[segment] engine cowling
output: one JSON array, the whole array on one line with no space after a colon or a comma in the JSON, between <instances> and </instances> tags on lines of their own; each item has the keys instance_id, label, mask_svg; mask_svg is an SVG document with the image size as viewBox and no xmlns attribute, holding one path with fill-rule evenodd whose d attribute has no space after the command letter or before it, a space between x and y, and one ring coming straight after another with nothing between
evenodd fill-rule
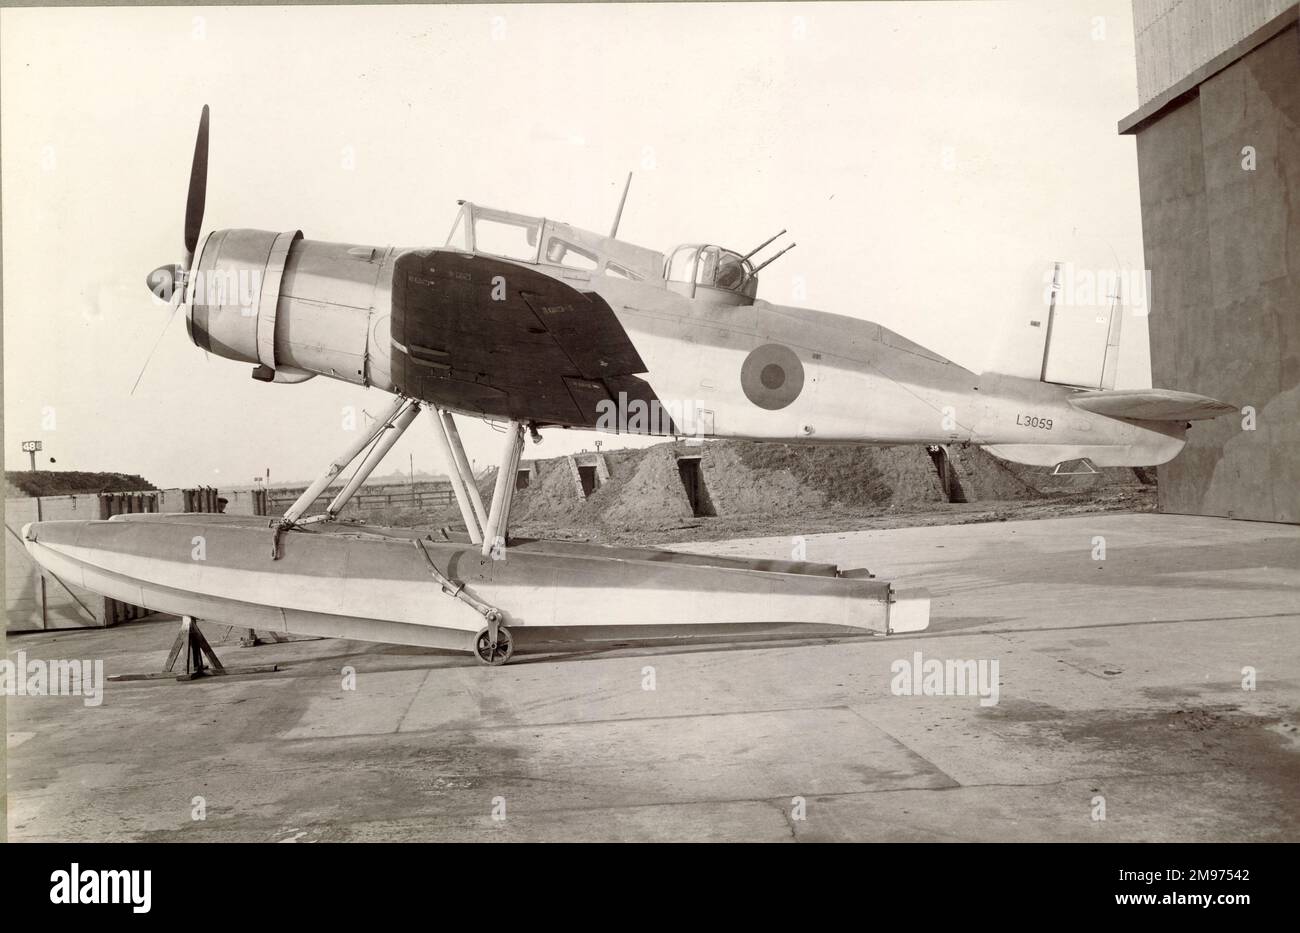
<instances>
[{"instance_id":1,"label":"engine cowling","mask_svg":"<svg viewBox=\"0 0 1300 933\"><path fill-rule=\"evenodd\" d=\"M349 382L390 390L391 345L389 335L392 270L399 250L305 240L299 230L278 233L246 229L230 229L211 232L200 246L199 257L186 283L187 329L191 341L204 350L229 359L254 364L253 378L277 382L300 382L319 374Z\"/></svg>"}]
</instances>

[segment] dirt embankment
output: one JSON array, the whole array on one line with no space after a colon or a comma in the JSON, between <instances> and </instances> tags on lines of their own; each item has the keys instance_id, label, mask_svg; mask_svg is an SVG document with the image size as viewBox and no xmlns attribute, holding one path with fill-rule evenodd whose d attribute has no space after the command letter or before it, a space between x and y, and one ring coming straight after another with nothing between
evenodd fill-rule
<instances>
[{"instance_id":1,"label":"dirt embankment","mask_svg":"<svg viewBox=\"0 0 1300 933\"><path fill-rule=\"evenodd\" d=\"M932 457L924 446L870 447L760 444L719 440L696 447L670 442L641 450L616 450L602 453L610 477L584 498L573 465L567 456L537 461L528 487L517 491L511 521L511 534L642 544L768 534L801 534L840 529L999 520L1103 510L1153 510L1155 488L1127 469L1108 469L1089 476L1053 477L1050 470L1005 463L977 448L952 449L953 462L968 502L949 502ZM706 515L694 514L678 460L699 456ZM481 480L485 498L490 495L495 473ZM578 461L588 462L595 454L582 454Z\"/></svg>"}]
</instances>

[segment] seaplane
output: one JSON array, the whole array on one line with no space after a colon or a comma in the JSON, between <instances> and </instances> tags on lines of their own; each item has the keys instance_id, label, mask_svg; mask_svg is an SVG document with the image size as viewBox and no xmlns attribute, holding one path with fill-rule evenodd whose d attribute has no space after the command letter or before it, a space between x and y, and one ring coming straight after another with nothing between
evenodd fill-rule
<instances>
[{"instance_id":1,"label":"seaplane","mask_svg":"<svg viewBox=\"0 0 1300 933\"><path fill-rule=\"evenodd\" d=\"M201 236L207 186L209 110L202 108L185 209L182 261L150 272L149 289L185 315L189 339L205 352L244 364L256 380L290 385L324 377L390 393L391 407L335 457L283 515L133 514L102 521L36 521L22 530L27 549L46 571L97 593L160 612L258 629L467 651L489 666L543 645L723 634L725 638L791 633L888 634L920 631L929 623L929 594L922 588L897 587L867 571L799 560L741 560L666 550L512 538L508 523L524 439L546 429L607 430L792 444L979 445L1001 458L1032 465L1149 466L1166 462L1182 449L1191 422L1233 412L1235 407L1199 395L1163 389L1114 389L1118 339L1110 340L1097 386L1063 385L996 373L975 373L874 322L758 299L759 273L794 245L759 259L785 231L748 251L695 242L660 252L616 238L627 187L608 236L551 219L461 202L449 236L441 247L401 248L316 241L295 230L220 229ZM341 511L423 409L428 414L464 525L431 534L340 520ZM486 502L457 431L457 415L491 420L506 426L494 485ZM353 462L358 464L321 513L307 514Z\"/></svg>"}]
</instances>

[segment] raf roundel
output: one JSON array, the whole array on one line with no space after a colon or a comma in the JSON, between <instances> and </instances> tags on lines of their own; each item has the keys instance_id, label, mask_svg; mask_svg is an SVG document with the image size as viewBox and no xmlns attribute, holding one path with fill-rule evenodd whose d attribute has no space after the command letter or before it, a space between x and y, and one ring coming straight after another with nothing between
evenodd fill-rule
<instances>
[{"instance_id":1,"label":"raf roundel","mask_svg":"<svg viewBox=\"0 0 1300 933\"><path fill-rule=\"evenodd\" d=\"M755 349L746 357L741 370L741 381L743 390L747 398L756 405L767 410L779 410L791 404L801 392L804 382L804 370L798 357L790 348L777 344L766 344Z\"/></svg>"}]
</instances>

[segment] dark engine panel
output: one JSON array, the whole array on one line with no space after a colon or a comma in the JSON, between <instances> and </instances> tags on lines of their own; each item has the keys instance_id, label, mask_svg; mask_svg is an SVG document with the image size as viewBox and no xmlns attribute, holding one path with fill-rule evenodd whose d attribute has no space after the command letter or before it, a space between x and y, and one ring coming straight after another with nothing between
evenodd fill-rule
<instances>
[{"instance_id":1,"label":"dark engine panel","mask_svg":"<svg viewBox=\"0 0 1300 933\"><path fill-rule=\"evenodd\" d=\"M614 312L598 294L578 290L529 266L445 249L404 252L396 261L392 286L392 378L396 391L443 407L500 418L579 427L595 427L603 400L656 400L648 384L638 376L647 369Z\"/></svg>"}]
</instances>

